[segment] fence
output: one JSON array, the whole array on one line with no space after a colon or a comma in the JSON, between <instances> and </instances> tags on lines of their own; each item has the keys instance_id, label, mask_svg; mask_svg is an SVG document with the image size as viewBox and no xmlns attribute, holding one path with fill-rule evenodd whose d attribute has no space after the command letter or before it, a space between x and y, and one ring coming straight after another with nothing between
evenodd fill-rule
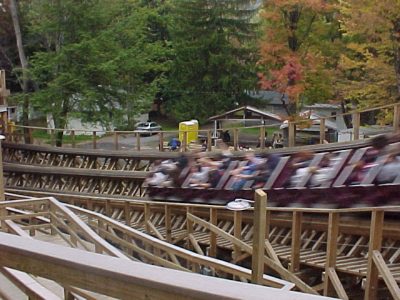
<instances>
[{"instance_id":1,"label":"fence","mask_svg":"<svg viewBox=\"0 0 400 300\"><path fill-rule=\"evenodd\" d=\"M94 131L26 126L9 124L5 133L7 140L13 142L25 142L23 132L28 128L29 136L28 140L33 141L36 133L40 132L45 133L47 139L44 143L56 146L56 135L62 131L68 140L64 142L62 147L80 147L96 149L119 150L127 150L148 151L154 149L162 152L168 149L168 141L173 137L179 136L179 130L165 131L157 131L151 132L157 135L157 139L152 139L154 145L148 146L148 140L145 140L142 136L145 132L135 131ZM344 118L351 118L352 128L349 128L349 135L351 140L355 141L360 139L360 129L364 122L365 116L372 113L377 114L384 112L391 117L391 125L386 129L395 133L399 132L400 120L400 103L397 103L363 110L359 110L328 117L322 117L311 120L289 121L287 125L286 145L290 147L296 147L296 136L297 129L319 124L319 144L325 143L328 136L336 136L327 130L327 123L333 118L343 117ZM183 140L180 149L183 152L202 148L201 143L203 139L204 149L201 150L212 151L223 132L228 130L232 133L230 136L230 144L235 151L245 149L249 144L252 148L256 145L262 150L269 147L266 143L267 132L275 129L282 124L274 124L270 125L245 127L223 128L217 130L217 137L212 130L197 130L201 139L195 143L187 143L187 134L193 131L188 130L183 132ZM84 142L78 142L78 136L89 134L89 138ZM122 136L131 138L130 142L122 144L120 140ZM108 136L107 142L98 141L101 136ZM246 139L245 131L250 131L251 140Z\"/></svg>"}]
</instances>

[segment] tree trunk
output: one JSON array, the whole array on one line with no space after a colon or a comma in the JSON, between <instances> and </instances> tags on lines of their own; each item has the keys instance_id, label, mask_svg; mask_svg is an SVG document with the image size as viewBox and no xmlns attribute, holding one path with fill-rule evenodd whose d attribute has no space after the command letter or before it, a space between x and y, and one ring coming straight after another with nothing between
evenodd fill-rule
<instances>
[{"instance_id":1,"label":"tree trunk","mask_svg":"<svg viewBox=\"0 0 400 300\"><path fill-rule=\"evenodd\" d=\"M23 105L22 122L24 126L29 126L29 106L28 87L29 83L28 72L28 64L23 45L22 39L22 35L20 25L18 12L18 8L16 0L9 0L9 7L12 19L15 34L21 67L22 71L22 82L21 87L23 91L24 95L23 100ZM24 138L26 143L31 143L31 141L28 128L24 128Z\"/></svg>"}]
</instances>

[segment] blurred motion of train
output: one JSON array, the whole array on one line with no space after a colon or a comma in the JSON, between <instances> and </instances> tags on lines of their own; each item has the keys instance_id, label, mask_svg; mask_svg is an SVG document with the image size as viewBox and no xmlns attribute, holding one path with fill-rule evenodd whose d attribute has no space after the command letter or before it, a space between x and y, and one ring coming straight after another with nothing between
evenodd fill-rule
<instances>
[{"instance_id":1,"label":"blurred motion of train","mask_svg":"<svg viewBox=\"0 0 400 300\"><path fill-rule=\"evenodd\" d=\"M199 203L224 204L236 198L252 199L254 189L259 188L267 191L269 206L338 207L376 206L400 204L400 139L399 135L388 136L380 135L364 143L350 147L335 146L316 149L315 151L283 152L248 153L243 156L234 156L225 150L209 158L203 152L192 155L181 154L177 159L162 161L157 161L153 164L151 174L144 183L148 188L148 194L151 199L160 200Z\"/></svg>"}]
</instances>

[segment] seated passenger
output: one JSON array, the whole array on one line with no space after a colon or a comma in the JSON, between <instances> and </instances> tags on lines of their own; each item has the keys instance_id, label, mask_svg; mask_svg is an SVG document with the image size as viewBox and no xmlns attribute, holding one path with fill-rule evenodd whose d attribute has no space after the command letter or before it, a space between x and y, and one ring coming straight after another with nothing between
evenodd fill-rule
<instances>
[{"instance_id":1,"label":"seated passenger","mask_svg":"<svg viewBox=\"0 0 400 300\"><path fill-rule=\"evenodd\" d=\"M310 152L304 151L306 152L300 152L296 154L291 164L291 167L293 171L294 169L294 174L290 177L289 182L284 185L291 187L295 187L299 185L302 180L304 176L306 176L309 172L309 165L312 159L314 154Z\"/></svg>"},{"instance_id":2,"label":"seated passenger","mask_svg":"<svg viewBox=\"0 0 400 300\"><path fill-rule=\"evenodd\" d=\"M246 166L242 167L240 167L231 172L232 175L235 176L235 181L232 186L232 189L236 191L242 189L248 180L254 177L255 177L255 173L256 171L261 169L263 164L265 160L259 157L256 157L253 152L250 152L246 153L245 158L247 162Z\"/></svg>"},{"instance_id":3,"label":"seated passenger","mask_svg":"<svg viewBox=\"0 0 400 300\"><path fill-rule=\"evenodd\" d=\"M400 158L399 156L395 154L391 154L380 172L377 177L377 182L380 184L389 183L393 183L393 182L399 174L400 168Z\"/></svg>"},{"instance_id":4,"label":"seated passenger","mask_svg":"<svg viewBox=\"0 0 400 300\"><path fill-rule=\"evenodd\" d=\"M208 176L209 171L209 167L202 166L201 164L197 164L192 167L192 173L191 177L189 181L189 186L192 187L196 187L200 186L201 187L208 182L209 177Z\"/></svg>"},{"instance_id":5,"label":"seated passenger","mask_svg":"<svg viewBox=\"0 0 400 300\"><path fill-rule=\"evenodd\" d=\"M253 188L262 188L266 183L274 170L278 164L280 159L280 156L276 154L268 154L264 156L267 159L265 164L264 164L260 170L259 174L254 177L255 182L254 183Z\"/></svg>"},{"instance_id":6,"label":"seated passenger","mask_svg":"<svg viewBox=\"0 0 400 300\"><path fill-rule=\"evenodd\" d=\"M319 166L317 167L310 168L309 172L313 174L311 178L310 185L312 187L317 187L322 185L332 178L331 178L334 167L336 160L329 155L325 155L322 160Z\"/></svg>"}]
</instances>

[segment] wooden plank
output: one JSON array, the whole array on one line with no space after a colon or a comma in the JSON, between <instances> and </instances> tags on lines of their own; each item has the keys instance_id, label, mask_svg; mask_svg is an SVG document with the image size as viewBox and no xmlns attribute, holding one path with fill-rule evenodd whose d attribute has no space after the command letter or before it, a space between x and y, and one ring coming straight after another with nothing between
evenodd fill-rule
<instances>
[{"instance_id":1,"label":"wooden plank","mask_svg":"<svg viewBox=\"0 0 400 300\"><path fill-rule=\"evenodd\" d=\"M337 248L338 242L339 226L340 214L332 211L329 215L328 235L327 244L327 254L325 266L324 296L329 296L333 295L333 291L335 287L329 276L330 271L329 270L330 268L334 268L336 264Z\"/></svg>"},{"instance_id":2,"label":"wooden plank","mask_svg":"<svg viewBox=\"0 0 400 300\"><path fill-rule=\"evenodd\" d=\"M216 232L210 231L210 242L209 255L212 257L216 257L217 238ZM210 208L210 224L217 226L218 219L217 212L218 212L216 208Z\"/></svg>"},{"instance_id":3,"label":"wooden plank","mask_svg":"<svg viewBox=\"0 0 400 300\"><path fill-rule=\"evenodd\" d=\"M265 238L266 216L267 196L263 190L259 189L255 191L254 217L253 221L254 225L252 257L252 282L260 284L264 273L264 265L263 261L264 253Z\"/></svg>"},{"instance_id":4,"label":"wooden plank","mask_svg":"<svg viewBox=\"0 0 400 300\"><path fill-rule=\"evenodd\" d=\"M374 250L372 254L373 259L374 263L378 269L380 274L381 274L392 296L394 300L400 300L400 289L392 274L382 256L380 252L376 250Z\"/></svg>"},{"instance_id":5,"label":"wooden plank","mask_svg":"<svg viewBox=\"0 0 400 300\"><path fill-rule=\"evenodd\" d=\"M369 248L368 255L368 266L366 283L365 290L365 300L373 300L377 299L378 287L378 280L379 272L377 267L373 259L373 251L380 251L382 242L382 236L384 217L384 211L382 210L372 211L372 213Z\"/></svg>"},{"instance_id":6,"label":"wooden plank","mask_svg":"<svg viewBox=\"0 0 400 300\"><path fill-rule=\"evenodd\" d=\"M334 268L328 268L326 271L328 272L328 276L336 292L340 299L346 300L350 299L349 298Z\"/></svg>"},{"instance_id":7,"label":"wooden plank","mask_svg":"<svg viewBox=\"0 0 400 300\"><path fill-rule=\"evenodd\" d=\"M234 236L239 239L242 239L241 233L242 231L242 212L240 211L234 211ZM234 251L232 256L233 260L234 260L241 255L240 249L238 247L234 246Z\"/></svg>"},{"instance_id":8,"label":"wooden plank","mask_svg":"<svg viewBox=\"0 0 400 300\"><path fill-rule=\"evenodd\" d=\"M240 298L263 299L272 295L285 295L287 292L255 285L239 283L205 276L161 268L134 262L86 252L75 249L62 247L34 240L30 242L30 247L26 250L26 238L0 233L0 247L1 251L0 264L12 268L16 268L29 273L54 280L63 285L69 285L117 298L131 299L134 294L136 299L189 299L235 299ZM295 295L297 299L308 299L300 293Z\"/></svg>"}]
</instances>

